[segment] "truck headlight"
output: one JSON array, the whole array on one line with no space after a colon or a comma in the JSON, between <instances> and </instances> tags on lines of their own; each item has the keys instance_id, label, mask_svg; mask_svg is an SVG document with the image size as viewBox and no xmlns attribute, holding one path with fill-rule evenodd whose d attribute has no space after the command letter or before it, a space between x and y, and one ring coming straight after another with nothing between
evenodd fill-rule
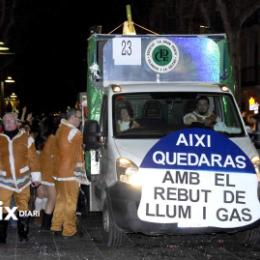
<instances>
[{"instance_id":1,"label":"truck headlight","mask_svg":"<svg viewBox=\"0 0 260 260\"><path fill-rule=\"evenodd\" d=\"M255 168L258 180L259 183L260 181L260 160L259 156L254 156L251 160Z\"/></svg>"},{"instance_id":2,"label":"truck headlight","mask_svg":"<svg viewBox=\"0 0 260 260\"><path fill-rule=\"evenodd\" d=\"M251 160L255 168L258 181L258 190L257 190L259 202L260 200L260 160L259 156L254 156Z\"/></svg>"},{"instance_id":3,"label":"truck headlight","mask_svg":"<svg viewBox=\"0 0 260 260\"><path fill-rule=\"evenodd\" d=\"M118 179L119 180L122 182L135 186L141 186L141 177L140 175L138 166L137 166L131 161L126 158L121 157L117 159L116 163L116 167Z\"/></svg>"}]
</instances>

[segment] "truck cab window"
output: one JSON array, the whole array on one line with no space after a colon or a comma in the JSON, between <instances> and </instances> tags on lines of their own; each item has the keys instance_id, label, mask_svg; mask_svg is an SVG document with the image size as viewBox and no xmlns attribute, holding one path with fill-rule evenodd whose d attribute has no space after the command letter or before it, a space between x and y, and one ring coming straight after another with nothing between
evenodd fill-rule
<instances>
[{"instance_id":1,"label":"truck cab window","mask_svg":"<svg viewBox=\"0 0 260 260\"><path fill-rule=\"evenodd\" d=\"M185 93L175 92L157 93L142 93L118 94L113 96L114 130L114 136L118 138L159 138L169 133L169 132L191 127L205 127L225 134L229 136L242 136L244 133L239 117L238 113L231 96L227 94L193 93Z\"/></svg>"}]
</instances>

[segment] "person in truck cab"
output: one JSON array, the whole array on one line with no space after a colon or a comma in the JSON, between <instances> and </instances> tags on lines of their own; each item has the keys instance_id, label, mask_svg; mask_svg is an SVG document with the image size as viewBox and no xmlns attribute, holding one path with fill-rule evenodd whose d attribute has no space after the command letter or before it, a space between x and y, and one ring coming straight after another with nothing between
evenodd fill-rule
<instances>
[{"instance_id":1,"label":"person in truck cab","mask_svg":"<svg viewBox=\"0 0 260 260\"><path fill-rule=\"evenodd\" d=\"M122 132L128 130L128 129L139 128L140 126L133 118L133 111L131 107L129 107L125 106L127 107L122 107L119 111L119 118L117 121L117 128L118 132Z\"/></svg>"},{"instance_id":2,"label":"person in truck cab","mask_svg":"<svg viewBox=\"0 0 260 260\"><path fill-rule=\"evenodd\" d=\"M196 99L196 105L195 110L190 113L186 114L183 118L183 121L186 126L201 127L213 128L213 127L217 122L217 117L214 113L209 111L209 104L210 106L209 100L207 96L200 96L200 97Z\"/></svg>"}]
</instances>

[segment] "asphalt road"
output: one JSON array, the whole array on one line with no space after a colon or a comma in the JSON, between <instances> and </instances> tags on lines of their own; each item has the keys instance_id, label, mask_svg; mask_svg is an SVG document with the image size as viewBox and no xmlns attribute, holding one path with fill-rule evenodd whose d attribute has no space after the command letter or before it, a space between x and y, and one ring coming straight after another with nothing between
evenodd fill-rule
<instances>
[{"instance_id":1,"label":"asphalt road","mask_svg":"<svg viewBox=\"0 0 260 260\"><path fill-rule=\"evenodd\" d=\"M68 239L55 235L50 232L40 232L38 227L34 224L31 224L30 239L28 242L19 242L15 226L11 226L8 231L8 240L6 245L0 245L0 260L39 260L37 259L46 260L58 259L65 260L80 260L78 259L89 260L95 259L102 260L114 259L127 260L157 260L161 259L182 260L201 260L205 259L210 260L220 259L231 260L241 259L260 260L260 242L259 247L253 248L237 243L233 236L228 235L180 236L157 236L153 237L140 234L129 234L124 245L119 248L107 248L103 241L103 235L101 225L101 214L95 213L89 217L82 220L82 233L76 237Z\"/></svg>"}]
</instances>

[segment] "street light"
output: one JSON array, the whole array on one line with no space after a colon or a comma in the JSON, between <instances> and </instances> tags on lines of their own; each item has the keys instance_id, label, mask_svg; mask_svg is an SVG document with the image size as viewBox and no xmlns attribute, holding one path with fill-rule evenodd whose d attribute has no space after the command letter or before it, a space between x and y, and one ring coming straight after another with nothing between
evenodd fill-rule
<instances>
[{"instance_id":1,"label":"street light","mask_svg":"<svg viewBox=\"0 0 260 260\"><path fill-rule=\"evenodd\" d=\"M10 57L14 55L14 53L9 52L9 47L5 46L4 42L0 41L0 56L2 56L0 59L0 70L2 71L4 67L6 67L11 60ZM3 115L5 111L5 97L4 92L5 82L8 83L12 83L16 82L11 78L13 77L7 77L6 81L1 78L1 91L0 102L0 106L1 110L0 111L0 115Z\"/></svg>"},{"instance_id":2,"label":"street light","mask_svg":"<svg viewBox=\"0 0 260 260\"><path fill-rule=\"evenodd\" d=\"M7 78L5 80L6 83L15 83L15 81L11 76L7 76Z\"/></svg>"},{"instance_id":3,"label":"street light","mask_svg":"<svg viewBox=\"0 0 260 260\"><path fill-rule=\"evenodd\" d=\"M11 57L16 53L10 52L10 48L7 46L6 46L4 42L0 41L0 55L4 57L1 57L1 61L2 60L0 64L1 66L1 70L3 66L2 63L4 62L5 65L6 61L11 60L10 57L11 55Z\"/></svg>"},{"instance_id":4,"label":"street light","mask_svg":"<svg viewBox=\"0 0 260 260\"><path fill-rule=\"evenodd\" d=\"M15 83L15 80L10 76L8 76L5 80L1 80L1 95L0 99L1 105L1 114L3 117L5 110L5 96L4 91L5 83Z\"/></svg>"},{"instance_id":5,"label":"street light","mask_svg":"<svg viewBox=\"0 0 260 260\"><path fill-rule=\"evenodd\" d=\"M3 51L8 51L9 49L9 47L5 46L4 42L0 41L0 52Z\"/></svg>"},{"instance_id":6,"label":"street light","mask_svg":"<svg viewBox=\"0 0 260 260\"><path fill-rule=\"evenodd\" d=\"M12 92L12 94L8 97L8 101L7 104L11 106L11 111L17 111L17 108L19 103L18 96L17 97L16 93Z\"/></svg>"}]
</instances>

